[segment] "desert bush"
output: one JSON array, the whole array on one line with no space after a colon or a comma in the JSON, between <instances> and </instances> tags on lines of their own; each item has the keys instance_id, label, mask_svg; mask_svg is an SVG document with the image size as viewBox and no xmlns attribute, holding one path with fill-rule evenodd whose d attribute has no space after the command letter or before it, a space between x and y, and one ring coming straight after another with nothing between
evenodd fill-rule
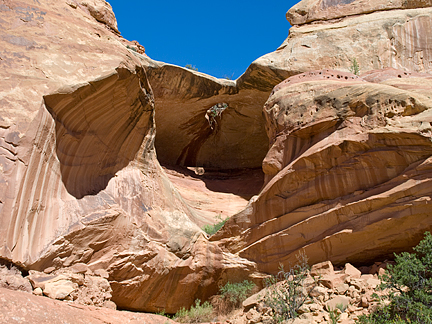
<instances>
[{"instance_id":1,"label":"desert bush","mask_svg":"<svg viewBox=\"0 0 432 324\"><path fill-rule=\"evenodd\" d=\"M220 289L221 298L225 305L225 309L229 311L240 307L242 303L246 298L250 296L256 286L253 282L246 280L242 282L236 283L232 283L228 282L222 287Z\"/></svg>"},{"instance_id":2,"label":"desert bush","mask_svg":"<svg viewBox=\"0 0 432 324\"><path fill-rule=\"evenodd\" d=\"M278 323L290 318L294 318L298 315L297 311L309 297L304 288L304 282L307 277L309 269L306 256L304 252L300 252L297 256L298 263L285 272L283 265L280 266L277 276L273 276L265 280L265 285L267 289L266 295L264 297L264 305L271 308L274 320Z\"/></svg>"},{"instance_id":3,"label":"desert bush","mask_svg":"<svg viewBox=\"0 0 432 324\"><path fill-rule=\"evenodd\" d=\"M201 302L198 298L195 302L195 306L193 304L189 310L182 308L174 315L173 319L180 323L196 323L209 322L214 318L213 312L213 308L209 302L204 302L202 305Z\"/></svg>"},{"instance_id":4,"label":"desert bush","mask_svg":"<svg viewBox=\"0 0 432 324\"><path fill-rule=\"evenodd\" d=\"M222 220L220 213L216 218L220 220L219 222L213 225L205 225L203 228L204 231L210 236L214 234L223 227L223 226L228 219L228 217Z\"/></svg>"},{"instance_id":5,"label":"desert bush","mask_svg":"<svg viewBox=\"0 0 432 324\"><path fill-rule=\"evenodd\" d=\"M190 64L187 64L185 67L188 69L195 71L199 71L197 70L199 69L194 66Z\"/></svg>"},{"instance_id":6,"label":"desert bush","mask_svg":"<svg viewBox=\"0 0 432 324\"><path fill-rule=\"evenodd\" d=\"M401 323L432 324L432 236L429 232L425 232L425 237L414 249L414 253L404 252L400 254L395 254L395 265L388 265L386 274L381 277L382 283L379 288L385 292L382 297L383 301L382 305L374 312L366 316L361 316L356 323L368 324Z\"/></svg>"}]
</instances>

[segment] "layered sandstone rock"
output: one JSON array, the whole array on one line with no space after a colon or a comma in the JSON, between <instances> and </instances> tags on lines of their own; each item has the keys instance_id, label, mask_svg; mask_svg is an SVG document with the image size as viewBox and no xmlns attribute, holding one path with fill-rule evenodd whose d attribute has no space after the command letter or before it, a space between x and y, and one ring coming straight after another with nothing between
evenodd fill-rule
<instances>
[{"instance_id":1,"label":"layered sandstone rock","mask_svg":"<svg viewBox=\"0 0 432 324\"><path fill-rule=\"evenodd\" d=\"M413 0L409 1L399 0L380 0L376 1L360 0L303 0L292 7L286 14L287 20L293 25L300 25L316 21L323 21L336 19L354 15L366 14L374 12L403 9L410 9L432 7L432 1L428 0Z\"/></svg>"},{"instance_id":2,"label":"layered sandstone rock","mask_svg":"<svg viewBox=\"0 0 432 324\"><path fill-rule=\"evenodd\" d=\"M256 84L252 88L238 87L235 81L215 78L196 71L152 60L146 57L138 55L147 67L148 76L154 92L156 107L157 134L155 143L159 161L164 164L188 166L222 170L252 168L260 167L263 158L268 147L268 141L265 131L261 110L263 104L268 97L269 91Z\"/></svg>"},{"instance_id":3,"label":"layered sandstone rock","mask_svg":"<svg viewBox=\"0 0 432 324\"><path fill-rule=\"evenodd\" d=\"M216 235L214 239L226 237L226 244L230 250L257 263L259 270L276 273L280 262L287 265L295 262L297 250L304 250L311 263L328 260L338 264L348 261L354 263L368 262L380 257L391 257L392 253L417 244L424 232L432 227L431 201L432 157L432 101L430 97L432 76L388 69L381 71L372 71L363 78L347 73L331 70L320 70L293 76L277 86L264 107L270 141L270 149L263 163L267 184L258 196L252 199L248 207L228 221L222 232Z\"/></svg>"},{"instance_id":4,"label":"layered sandstone rock","mask_svg":"<svg viewBox=\"0 0 432 324\"><path fill-rule=\"evenodd\" d=\"M374 1L352 0L303 0L289 10L287 16L293 26L289 32L289 36L276 51L263 56L252 63L245 73L238 81L239 86L251 86L259 83L261 89L272 89L274 85L293 75L312 70L317 70L326 68L344 71L348 71L354 58L359 63L361 73L376 69L391 67L408 71L423 72L432 72L431 36L432 14L431 1L392 1L384 0Z\"/></svg>"},{"instance_id":5,"label":"layered sandstone rock","mask_svg":"<svg viewBox=\"0 0 432 324\"><path fill-rule=\"evenodd\" d=\"M2 81L0 88L0 214L0 257L12 261L26 269L39 270L68 267L78 263L86 263L92 271L107 269L112 290L112 299L119 307L139 310L175 312L179 307L187 307L197 298L205 299L218 289L219 280L226 281L229 276L244 278L255 269L253 263L221 251L214 243L209 243L196 223L200 220L184 202L159 166L154 149L154 99L145 70L135 51L137 46L118 36L114 14L104 0L62 2L46 0L38 2L22 0L13 2L1 1L0 74Z\"/></svg>"}]
</instances>

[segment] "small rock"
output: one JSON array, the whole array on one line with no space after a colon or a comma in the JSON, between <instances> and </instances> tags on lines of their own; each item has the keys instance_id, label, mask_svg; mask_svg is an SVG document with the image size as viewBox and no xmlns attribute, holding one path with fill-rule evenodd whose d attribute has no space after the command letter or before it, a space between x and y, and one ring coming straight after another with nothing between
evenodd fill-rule
<instances>
[{"instance_id":1,"label":"small rock","mask_svg":"<svg viewBox=\"0 0 432 324\"><path fill-rule=\"evenodd\" d=\"M249 324L253 324L257 323L261 321L261 314L256 311L256 310L252 308L247 312L246 317L248 321Z\"/></svg>"},{"instance_id":2,"label":"small rock","mask_svg":"<svg viewBox=\"0 0 432 324\"><path fill-rule=\"evenodd\" d=\"M245 300L243 301L242 305L244 309L245 313L246 312L253 307L257 306L262 299L266 294L267 290L267 288L265 288L263 289L257 293L249 297Z\"/></svg>"},{"instance_id":3,"label":"small rock","mask_svg":"<svg viewBox=\"0 0 432 324\"><path fill-rule=\"evenodd\" d=\"M341 304L345 309L349 304L349 298L345 296L337 296L327 301L325 305L327 310L329 311L337 309L337 305Z\"/></svg>"},{"instance_id":4,"label":"small rock","mask_svg":"<svg viewBox=\"0 0 432 324\"><path fill-rule=\"evenodd\" d=\"M83 263L76 263L69 268L72 273L81 274L87 274L92 275L93 273L87 264Z\"/></svg>"},{"instance_id":5,"label":"small rock","mask_svg":"<svg viewBox=\"0 0 432 324\"><path fill-rule=\"evenodd\" d=\"M313 265L311 268L310 272L311 276L330 275L334 274L334 268L331 262L330 261L326 261Z\"/></svg>"},{"instance_id":6,"label":"small rock","mask_svg":"<svg viewBox=\"0 0 432 324\"><path fill-rule=\"evenodd\" d=\"M103 307L108 308L114 310L118 309L117 308L117 306L114 302L109 300L110 301L106 301L103 303Z\"/></svg>"},{"instance_id":7,"label":"small rock","mask_svg":"<svg viewBox=\"0 0 432 324\"><path fill-rule=\"evenodd\" d=\"M327 292L327 289L323 287L319 286L315 286L309 294L312 298L313 297L325 296Z\"/></svg>"},{"instance_id":8,"label":"small rock","mask_svg":"<svg viewBox=\"0 0 432 324\"><path fill-rule=\"evenodd\" d=\"M55 271L57 269L54 267L49 267L45 269L42 271L46 274L49 274Z\"/></svg>"},{"instance_id":9,"label":"small rock","mask_svg":"<svg viewBox=\"0 0 432 324\"><path fill-rule=\"evenodd\" d=\"M37 287L39 288L37 288L33 290L33 294L39 296L43 296L43 292L41 288Z\"/></svg>"},{"instance_id":10,"label":"small rock","mask_svg":"<svg viewBox=\"0 0 432 324\"><path fill-rule=\"evenodd\" d=\"M379 279L371 278L373 279L368 279L367 278L366 283L369 288L375 289L379 284L380 286L381 282Z\"/></svg>"},{"instance_id":11,"label":"small rock","mask_svg":"<svg viewBox=\"0 0 432 324\"><path fill-rule=\"evenodd\" d=\"M339 285L335 288L335 291L340 295L341 295L345 294L348 289L349 289L349 285L344 283L343 283Z\"/></svg>"},{"instance_id":12,"label":"small rock","mask_svg":"<svg viewBox=\"0 0 432 324\"><path fill-rule=\"evenodd\" d=\"M93 271L94 273L94 275L107 279L109 278L109 273L104 269L97 269Z\"/></svg>"},{"instance_id":13,"label":"small rock","mask_svg":"<svg viewBox=\"0 0 432 324\"><path fill-rule=\"evenodd\" d=\"M360 306L364 308L368 308L369 306L369 302L365 296L364 295L361 299L360 304Z\"/></svg>"},{"instance_id":14,"label":"small rock","mask_svg":"<svg viewBox=\"0 0 432 324\"><path fill-rule=\"evenodd\" d=\"M359 292L365 291L365 282L363 280L359 279L353 279L351 280L350 281L350 286L354 287L356 290L361 291Z\"/></svg>"},{"instance_id":15,"label":"small rock","mask_svg":"<svg viewBox=\"0 0 432 324\"><path fill-rule=\"evenodd\" d=\"M351 277L349 278L355 278L359 279L361 276L361 271L356 268L349 263L346 263L343 272L348 275Z\"/></svg>"},{"instance_id":16,"label":"small rock","mask_svg":"<svg viewBox=\"0 0 432 324\"><path fill-rule=\"evenodd\" d=\"M349 317L347 313L344 313L340 314L340 316L339 321L343 321L348 319Z\"/></svg>"},{"instance_id":17,"label":"small rock","mask_svg":"<svg viewBox=\"0 0 432 324\"><path fill-rule=\"evenodd\" d=\"M340 284L344 283L345 278L348 277L346 274L335 274L331 275L324 275L317 281L321 284L326 287L330 289L333 289Z\"/></svg>"},{"instance_id":18,"label":"small rock","mask_svg":"<svg viewBox=\"0 0 432 324\"><path fill-rule=\"evenodd\" d=\"M303 304L297 311L298 315L299 314L309 313L310 311L309 307L307 306L309 305Z\"/></svg>"}]
</instances>

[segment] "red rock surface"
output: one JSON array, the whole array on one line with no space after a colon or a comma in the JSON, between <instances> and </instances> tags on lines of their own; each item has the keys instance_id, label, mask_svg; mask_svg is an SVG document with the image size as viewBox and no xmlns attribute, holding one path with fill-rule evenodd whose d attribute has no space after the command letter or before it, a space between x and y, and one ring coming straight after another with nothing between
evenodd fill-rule
<instances>
[{"instance_id":1,"label":"red rock surface","mask_svg":"<svg viewBox=\"0 0 432 324\"><path fill-rule=\"evenodd\" d=\"M90 306L77 305L70 302L63 302L44 297L35 296L29 293L16 291L0 288L0 323L7 324L23 323L44 324L62 323L69 324L124 324L128 323L132 324L145 323L151 324L172 323L177 323L167 318L159 315L150 314L135 313L124 311L117 311L106 308L101 308Z\"/></svg>"},{"instance_id":2,"label":"red rock surface","mask_svg":"<svg viewBox=\"0 0 432 324\"><path fill-rule=\"evenodd\" d=\"M428 0L412 0L408 1L400 0L377 0L373 1L365 0L303 0L292 7L286 14L287 20L293 25L298 25L318 21L325 21L356 15L368 14L374 12L405 9L421 8L432 7L432 1Z\"/></svg>"},{"instance_id":3,"label":"red rock surface","mask_svg":"<svg viewBox=\"0 0 432 324\"><path fill-rule=\"evenodd\" d=\"M432 167L432 102L430 95L432 84L430 77L415 75L399 78L405 72L390 70L375 71L369 75L382 83L373 83L334 70L320 70L295 76L278 85L264 107L271 147L263 163L267 184L258 196L250 202L248 207L228 221L223 231L211 239L217 240L225 237L227 247L241 256L255 261L260 271L276 273L280 263L288 266L296 261L295 255L300 250L304 250L311 264L328 260L338 264L347 262L364 263L382 257L391 257L393 252L403 250L418 243L424 232L432 228ZM423 84L419 91L409 89L417 84ZM238 238L230 238L234 233Z\"/></svg>"},{"instance_id":4,"label":"red rock surface","mask_svg":"<svg viewBox=\"0 0 432 324\"><path fill-rule=\"evenodd\" d=\"M92 270L107 269L112 290L112 299L119 307L138 310L175 312L180 307L189 307L196 298L205 299L215 292L231 273L234 277L245 278L255 269L253 263L221 251L216 244L207 242L198 224L204 220L188 207L165 175L156 158L154 147L155 131L154 98L142 60L143 48L120 37L116 31L115 17L108 3L102 0L61 2L49 0L41 1L0 1L0 78L0 170L0 257L12 261L26 269L42 270L52 267L57 269L85 262Z\"/></svg>"}]
</instances>

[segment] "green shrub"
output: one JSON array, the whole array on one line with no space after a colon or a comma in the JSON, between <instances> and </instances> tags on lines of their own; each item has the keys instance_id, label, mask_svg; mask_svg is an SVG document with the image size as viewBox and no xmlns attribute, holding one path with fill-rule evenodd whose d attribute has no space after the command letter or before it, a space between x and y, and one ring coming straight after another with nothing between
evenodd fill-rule
<instances>
[{"instance_id":1,"label":"green shrub","mask_svg":"<svg viewBox=\"0 0 432 324\"><path fill-rule=\"evenodd\" d=\"M223 220L222 219L220 215L220 213L216 218L220 220L219 222L213 225L205 225L203 228L204 231L210 236L214 234L222 228L225 223L228 219L228 217Z\"/></svg>"},{"instance_id":2,"label":"green shrub","mask_svg":"<svg viewBox=\"0 0 432 324\"><path fill-rule=\"evenodd\" d=\"M281 265L277 276L272 276L264 282L267 289L266 295L264 297L264 304L272 310L274 320L277 322L281 322L287 319L297 317L298 313L297 312L307 299L308 295L303 286L309 270L306 256L304 252L300 252L297 256L298 263L287 272L284 271L284 267Z\"/></svg>"},{"instance_id":3,"label":"green shrub","mask_svg":"<svg viewBox=\"0 0 432 324\"><path fill-rule=\"evenodd\" d=\"M190 64L187 64L185 67L188 69L195 71L199 71L197 70L199 69L194 66Z\"/></svg>"},{"instance_id":4,"label":"green shrub","mask_svg":"<svg viewBox=\"0 0 432 324\"><path fill-rule=\"evenodd\" d=\"M425 237L414 249L415 253L404 252L399 255L395 254L395 266L388 265L387 273L381 277L382 282L380 289L388 291L383 297L386 302L374 312L366 316L360 317L357 323L368 324L401 323L432 324L432 236L429 232L425 232Z\"/></svg>"},{"instance_id":5,"label":"green shrub","mask_svg":"<svg viewBox=\"0 0 432 324\"><path fill-rule=\"evenodd\" d=\"M351 61L351 66L349 68L350 72L356 75L359 75L359 71L360 71L359 65L356 59L357 58L353 58Z\"/></svg>"},{"instance_id":6,"label":"green shrub","mask_svg":"<svg viewBox=\"0 0 432 324\"><path fill-rule=\"evenodd\" d=\"M220 293L222 297L226 302L229 309L239 308L244 300L249 297L253 290L256 286L253 282L246 280L242 282L238 283L231 283L229 282L222 287L220 287Z\"/></svg>"},{"instance_id":7,"label":"green shrub","mask_svg":"<svg viewBox=\"0 0 432 324\"><path fill-rule=\"evenodd\" d=\"M181 308L173 317L174 320L180 323L195 323L210 322L213 318L213 307L208 302L204 302L201 306L200 304L201 302L198 298L195 302L195 307L193 304L189 310L184 309L186 308Z\"/></svg>"},{"instance_id":8,"label":"green shrub","mask_svg":"<svg viewBox=\"0 0 432 324\"><path fill-rule=\"evenodd\" d=\"M346 309L343 304L337 304L335 309L331 309L329 312L329 316L332 324L337 324L341 316L341 315L338 311L339 309L342 314L345 310Z\"/></svg>"}]
</instances>

